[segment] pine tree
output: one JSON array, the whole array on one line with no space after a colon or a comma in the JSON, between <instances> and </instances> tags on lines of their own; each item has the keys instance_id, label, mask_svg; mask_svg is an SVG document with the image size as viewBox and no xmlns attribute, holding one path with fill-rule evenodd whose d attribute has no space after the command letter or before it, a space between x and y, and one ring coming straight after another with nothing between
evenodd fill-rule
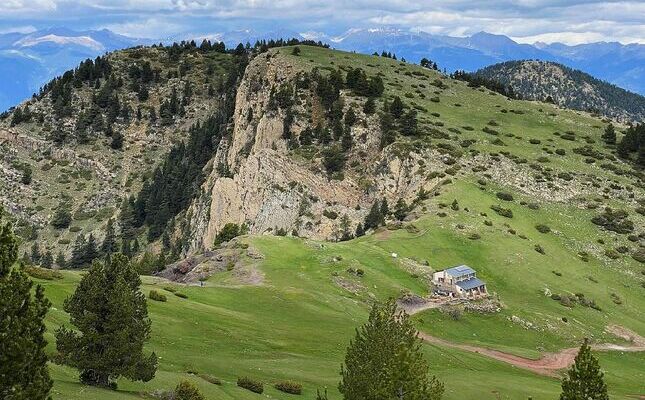
<instances>
[{"instance_id":1,"label":"pine tree","mask_svg":"<svg viewBox=\"0 0 645 400\"><path fill-rule=\"evenodd\" d=\"M396 302L392 299L386 302L373 304L367 323L357 330L355 338L350 342L341 371L342 380L339 385L339 390L345 400L380 399L429 400L440 400L444 391L443 384L434 377L428 378L429 367L423 356L421 348L421 340L417 337L417 333L407 314L397 311Z\"/></svg>"},{"instance_id":2,"label":"pine tree","mask_svg":"<svg viewBox=\"0 0 645 400\"><path fill-rule=\"evenodd\" d=\"M87 239L86 245L83 250L84 265L89 265L94 260L99 257L99 253L95 237L91 232Z\"/></svg>"},{"instance_id":3,"label":"pine tree","mask_svg":"<svg viewBox=\"0 0 645 400\"><path fill-rule=\"evenodd\" d=\"M364 225L364 230L374 229L380 226L383 218L381 212L380 205L380 201L375 201L370 210L368 214L365 218Z\"/></svg>"},{"instance_id":4,"label":"pine tree","mask_svg":"<svg viewBox=\"0 0 645 400\"><path fill-rule=\"evenodd\" d=\"M114 131L111 136L111 138L110 147L115 150L120 150L123 146L124 137L123 134L119 131Z\"/></svg>"},{"instance_id":5,"label":"pine tree","mask_svg":"<svg viewBox=\"0 0 645 400\"><path fill-rule=\"evenodd\" d=\"M403 114L404 110L404 105L400 97L399 96L395 96L390 106L389 110L391 114L395 119L399 119Z\"/></svg>"},{"instance_id":6,"label":"pine tree","mask_svg":"<svg viewBox=\"0 0 645 400\"><path fill-rule=\"evenodd\" d=\"M364 105L363 110L363 112L367 115L371 115L372 113L373 115L376 110L376 106L374 98L370 97L369 97Z\"/></svg>"},{"instance_id":7,"label":"pine tree","mask_svg":"<svg viewBox=\"0 0 645 400\"><path fill-rule=\"evenodd\" d=\"M101 254L104 256L108 256L118 251L118 246L117 246L115 230L114 225L114 221L111 217L107 223L105 236L101 245Z\"/></svg>"},{"instance_id":8,"label":"pine tree","mask_svg":"<svg viewBox=\"0 0 645 400\"><path fill-rule=\"evenodd\" d=\"M45 330L43 320L50 306L49 302L44 295L44 289L38 284L32 296L32 282L22 269L13 266L17 259L18 244L9 224L2 224L2 210L0 210L0 373L0 398L15 400L40 400L51 399L48 395L52 385L47 366L47 357L44 351L46 344L43 334Z\"/></svg>"},{"instance_id":9,"label":"pine tree","mask_svg":"<svg viewBox=\"0 0 645 400\"><path fill-rule=\"evenodd\" d=\"M585 339L575 359L574 365L571 366L562 382L562 392L560 396L560 400L608 400L607 387L603 379L604 374L601 371L597 360L593 355L586 339Z\"/></svg>"},{"instance_id":10,"label":"pine tree","mask_svg":"<svg viewBox=\"0 0 645 400\"><path fill-rule=\"evenodd\" d=\"M32 264L37 265L41 263L41 253L37 242L32 243L31 251L30 260Z\"/></svg>"},{"instance_id":11,"label":"pine tree","mask_svg":"<svg viewBox=\"0 0 645 400\"><path fill-rule=\"evenodd\" d=\"M616 133L613 125L610 123L605 129L604 133L602 134L602 138L606 143L611 145L616 144Z\"/></svg>"},{"instance_id":12,"label":"pine tree","mask_svg":"<svg viewBox=\"0 0 645 400\"><path fill-rule=\"evenodd\" d=\"M63 327L56 331L57 348L63 360L80 371L80 379L83 383L97 386L116 388L115 380L122 376L132 380L149 381L154 377L157 365L157 358L155 354L144 356L143 345L149 339L151 323L147 310L146 299L140 288L141 281L136 271L126 256L117 253L106 263L94 263L85 276L81 280L74 294L65 301L64 308L71 316L70 322L75 326L77 331Z\"/></svg>"},{"instance_id":13,"label":"pine tree","mask_svg":"<svg viewBox=\"0 0 645 400\"><path fill-rule=\"evenodd\" d=\"M42 255L40 265L44 268L51 269L54 263L54 260L53 255L50 250L48 250Z\"/></svg>"},{"instance_id":14,"label":"pine tree","mask_svg":"<svg viewBox=\"0 0 645 400\"><path fill-rule=\"evenodd\" d=\"M85 256L86 240L84 235L80 234L76 238L71 254L71 258L69 264L70 268L82 268L85 264Z\"/></svg>"},{"instance_id":15,"label":"pine tree","mask_svg":"<svg viewBox=\"0 0 645 400\"><path fill-rule=\"evenodd\" d=\"M65 229L69 227L71 223L72 219L71 213L65 205L61 204L57 209L50 223L54 228L59 229Z\"/></svg>"},{"instance_id":16,"label":"pine tree","mask_svg":"<svg viewBox=\"0 0 645 400\"><path fill-rule=\"evenodd\" d=\"M55 263L59 269L61 269L65 268L67 264L65 256L63 252L61 251L59 251L56 257L55 262Z\"/></svg>"}]
</instances>

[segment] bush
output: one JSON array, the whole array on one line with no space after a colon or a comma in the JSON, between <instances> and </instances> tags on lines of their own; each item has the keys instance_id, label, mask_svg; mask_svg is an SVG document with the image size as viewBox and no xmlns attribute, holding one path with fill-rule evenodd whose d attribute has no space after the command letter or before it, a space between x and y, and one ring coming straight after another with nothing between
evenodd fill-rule
<instances>
[{"instance_id":1,"label":"bush","mask_svg":"<svg viewBox=\"0 0 645 400\"><path fill-rule=\"evenodd\" d=\"M176 292L176 288L170 286L166 286L162 288L164 289L163 290L167 291L171 293L175 293Z\"/></svg>"},{"instance_id":2,"label":"bush","mask_svg":"<svg viewBox=\"0 0 645 400\"><path fill-rule=\"evenodd\" d=\"M192 383L188 381L181 381L177 386L174 391L173 400L206 400L197 387Z\"/></svg>"},{"instance_id":3,"label":"bush","mask_svg":"<svg viewBox=\"0 0 645 400\"><path fill-rule=\"evenodd\" d=\"M33 278L45 280L63 279L63 275L60 272L53 270L32 266L29 266L24 269L27 274Z\"/></svg>"},{"instance_id":4,"label":"bush","mask_svg":"<svg viewBox=\"0 0 645 400\"><path fill-rule=\"evenodd\" d=\"M541 233L545 234L550 232L551 230L549 226L543 224L539 224L535 226L536 230L537 230Z\"/></svg>"},{"instance_id":5,"label":"bush","mask_svg":"<svg viewBox=\"0 0 645 400\"><path fill-rule=\"evenodd\" d=\"M645 248L640 248L632 253L632 258L641 263L645 263Z\"/></svg>"},{"instance_id":6,"label":"bush","mask_svg":"<svg viewBox=\"0 0 645 400\"><path fill-rule=\"evenodd\" d=\"M227 223L222 229L221 231L217 233L214 243L215 246L218 246L223 243L227 242L236 237L242 235L246 233L246 229L245 225L240 225L233 223Z\"/></svg>"},{"instance_id":7,"label":"bush","mask_svg":"<svg viewBox=\"0 0 645 400\"><path fill-rule=\"evenodd\" d=\"M544 249L541 245L537 244L534 247L535 251L537 251L539 253L544 255L545 254L545 250Z\"/></svg>"},{"instance_id":8,"label":"bush","mask_svg":"<svg viewBox=\"0 0 645 400\"><path fill-rule=\"evenodd\" d=\"M259 381L246 377L239 377L237 380L237 386L259 394L263 393L263 383Z\"/></svg>"},{"instance_id":9,"label":"bush","mask_svg":"<svg viewBox=\"0 0 645 400\"><path fill-rule=\"evenodd\" d=\"M199 374L199 377L209 383L217 385L221 385L222 383L220 379L212 375L208 374Z\"/></svg>"},{"instance_id":10,"label":"bush","mask_svg":"<svg viewBox=\"0 0 645 400\"><path fill-rule=\"evenodd\" d=\"M496 212L497 214L507 218L513 218L513 214L512 210L505 208L502 207L498 205L492 205L490 208Z\"/></svg>"},{"instance_id":11,"label":"bush","mask_svg":"<svg viewBox=\"0 0 645 400\"><path fill-rule=\"evenodd\" d=\"M283 381L279 382L274 385L275 389L286 393L300 395L302 392L302 385L298 383L290 381Z\"/></svg>"},{"instance_id":12,"label":"bush","mask_svg":"<svg viewBox=\"0 0 645 400\"><path fill-rule=\"evenodd\" d=\"M174 295L181 298L186 299L189 297L185 294L180 292L175 292Z\"/></svg>"},{"instance_id":13,"label":"bush","mask_svg":"<svg viewBox=\"0 0 645 400\"><path fill-rule=\"evenodd\" d=\"M481 237L482 236L477 233L473 233L468 236L468 238L471 240L479 240Z\"/></svg>"},{"instance_id":14,"label":"bush","mask_svg":"<svg viewBox=\"0 0 645 400\"><path fill-rule=\"evenodd\" d=\"M614 260L620 258L620 254L616 251L613 249L606 249L604 253L606 257L607 257Z\"/></svg>"},{"instance_id":15,"label":"bush","mask_svg":"<svg viewBox=\"0 0 645 400\"><path fill-rule=\"evenodd\" d=\"M502 192L497 192L496 195L500 200L509 201L513 201L513 197L510 193Z\"/></svg>"},{"instance_id":16,"label":"bush","mask_svg":"<svg viewBox=\"0 0 645 400\"><path fill-rule=\"evenodd\" d=\"M149 295L148 297L152 300L162 302L166 302L167 300L166 296L163 294L155 290L150 290Z\"/></svg>"}]
</instances>

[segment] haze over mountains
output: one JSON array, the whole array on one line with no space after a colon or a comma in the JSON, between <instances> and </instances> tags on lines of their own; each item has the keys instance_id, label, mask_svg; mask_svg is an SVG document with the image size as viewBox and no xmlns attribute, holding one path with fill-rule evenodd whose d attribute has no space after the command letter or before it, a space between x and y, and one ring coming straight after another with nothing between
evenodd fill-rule
<instances>
[{"instance_id":1,"label":"haze over mountains","mask_svg":"<svg viewBox=\"0 0 645 400\"><path fill-rule=\"evenodd\" d=\"M159 39L138 39L116 34L108 30L90 31L75 31L64 28L53 28L29 33L12 33L0 34L0 74L5 77L0 87L0 110L4 110L27 98L43 84L53 77L76 65L85 58L93 58L108 51L161 41L166 42L193 38L197 40L207 38L224 42L229 46L247 42L253 43L258 39L291 37L318 40L328 43L334 48L368 54L385 50L395 53L397 57L416 62L425 57L435 61L449 72L459 69L473 71L503 61L533 59L557 62L588 73L595 77L640 94L645 94L645 45L601 42L571 46L560 43L519 44L506 36L482 32L466 37L455 37L391 29L352 29L339 36L333 36L318 32L301 33L285 30L262 32L251 30L239 30L220 33L185 35L178 37Z\"/></svg>"}]
</instances>

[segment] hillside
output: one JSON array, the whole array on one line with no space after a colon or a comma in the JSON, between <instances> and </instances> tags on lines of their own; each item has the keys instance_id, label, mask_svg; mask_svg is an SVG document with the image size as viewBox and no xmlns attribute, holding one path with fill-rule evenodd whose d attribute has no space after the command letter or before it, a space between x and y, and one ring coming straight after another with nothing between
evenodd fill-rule
<instances>
[{"instance_id":1,"label":"hillside","mask_svg":"<svg viewBox=\"0 0 645 400\"><path fill-rule=\"evenodd\" d=\"M348 53L304 45L223 52L189 45L180 48L142 48L108 54L112 71L124 80L115 93L135 110L139 104L158 109L175 87L180 101L188 81L193 91L184 113L166 114L166 124L143 117L139 122L114 119L112 132L124 132L124 148L114 151L102 131L75 129L110 77L70 85L72 115L56 116L50 89L20 107L22 115L8 114L3 122L2 199L19 223L26 259L33 245L73 259L74 242L82 235L104 240L107 218L114 216L118 241L126 245L143 274L159 273L144 278L145 290L169 288L167 303L149 302L153 326L150 347L161 357L157 378L146 384L121 382L118 393L78 385L74 370L53 364L54 399L128 399L173 386L181 377L193 380L212 398L256 398L234 386L236 376L249 375L265 380L267 398L287 399L268 384L286 378L304 383L306 398L314 398L316 389L328 386L331 398L336 398L339 366L353 329L365 320L371 299L393 296L416 311L413 319L429 341L424 348L434 372L446 383L446 399L472 398L485 393L501 398L553 399L559 391L558 371L523 367L491 357L480 348L497 350L531 365L543 355L578 346L583 337L592 338L593 345L621 350L598 352L613 398L628 399L642 391L644 353L635 351L645 333L643 310L645 233L643 174L631 154L619 157L617 146L602 139L607 123L589 114L538 102L515 100L428 69L388 58ZM457 264L471 265L493 295L489 301L433 305L430 273ZM83 273L73 270L43 284L54 306L47 319L51 352L54 329L68 320L60 307ZM147 60L163 79L147 83L149 99L140 101L135 90L140 74L125 72ZM87 203L108 188L110 209L86 216ZM50 225L61 199L73 218L69 229ZM105 179L94 169L80 158L109 165L116 178ZM46 122L67 132L63 141L55 143ZM207 382L197 374L212 374L224 380L220 387ZM31 181L25 180L26 163L32 169ZM27 106L32 121L22 121ZM187 299L172 295L172 290L187 294ZM56 154L74 154L60 162Z\"/></svg>"},{"instance_id":2,"label":"hillside","mask_svg":"<svg viewBox=\"0 0 645 400\"><path fill-rule=\"evenodd\" d=\"M512 87L515 93L526 99L552 102L563 107L579 110L590 111L625 122L639 122L645 120L645 97L625 90L616 86L595 78L581 71L572 69L558 63L541 61L510 61L489 66L478 70L474 75L489 79L495 80L505 85Z\"/></svg>"}]
</instances>

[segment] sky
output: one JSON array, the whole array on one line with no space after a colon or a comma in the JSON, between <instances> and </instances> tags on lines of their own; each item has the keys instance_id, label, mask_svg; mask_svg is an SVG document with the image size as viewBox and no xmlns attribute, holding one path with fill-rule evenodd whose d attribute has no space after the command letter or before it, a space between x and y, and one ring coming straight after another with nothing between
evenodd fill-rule
<instances>
[{"instance_id":1,"label":"sky","mask_svg":"<svg viewBox=\"0 0 645 400\"><path fill-rule=\"evenodd\" d=\"M241 29L253 29L259 31L286 30L296 32L323 32L329 35L338 35L351 28L370 28L383 27L456 36L467 36L481 31L506 35L519 42L526 43L542 42L574 44L604 41L617 41L623 43L645 43L645 1L540 0L286 0L0 0L0 33L15 31L26 32L49 27L67 27L75 30L107 28L117 33L133 37L159 39L192 35L205 35Z\"/></svg>"}]
</instances>

